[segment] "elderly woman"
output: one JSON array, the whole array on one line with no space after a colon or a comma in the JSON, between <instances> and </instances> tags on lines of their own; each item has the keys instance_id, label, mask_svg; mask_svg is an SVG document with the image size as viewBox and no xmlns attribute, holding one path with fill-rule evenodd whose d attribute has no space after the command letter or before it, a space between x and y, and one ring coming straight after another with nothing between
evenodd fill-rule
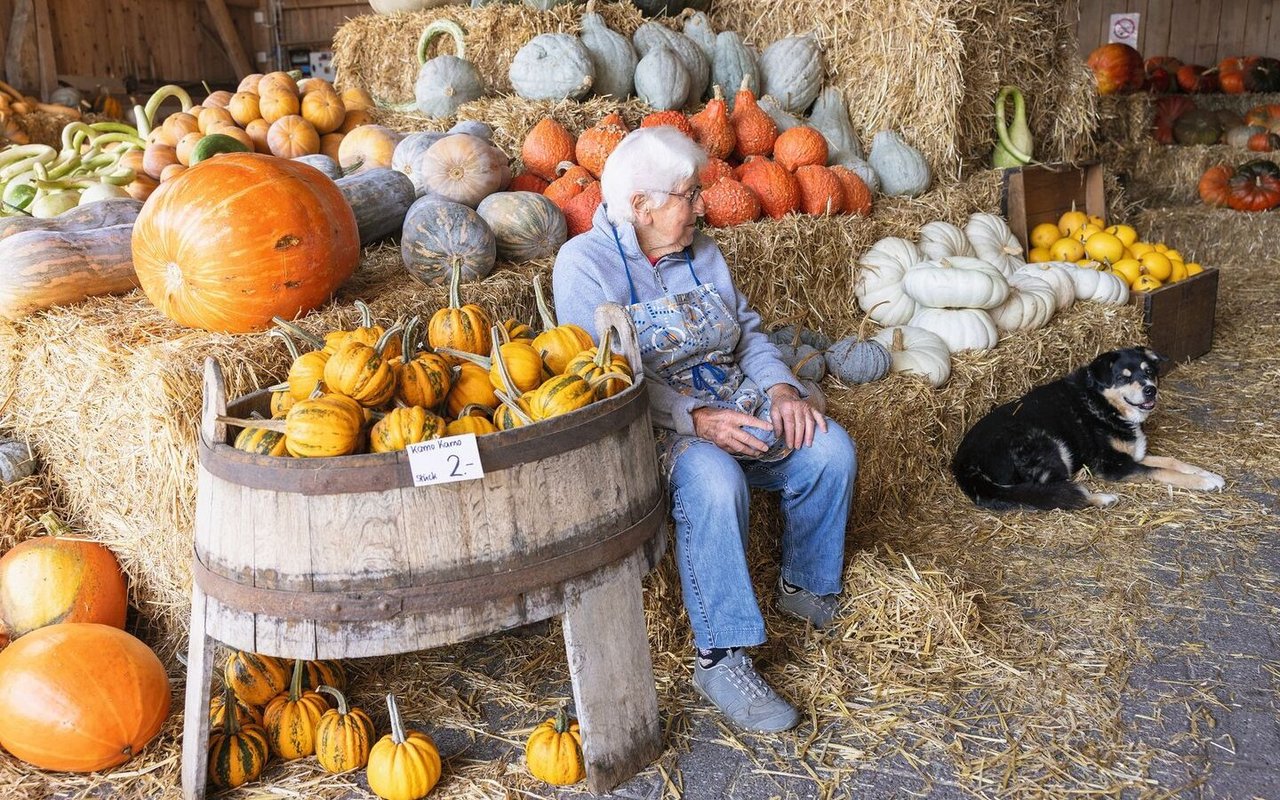
<instances>
[{"instance_id":1,"label":"elderly woman","mask_svg":"<svg viewBox=\"0 0 1280 800\"><path fill-rule=\"evenodd\" d=\"M564 244L554 267L555 306L560 321L579 324L598 337L593 316L598 304L614 301L626 307L636 327L675 527L675 553L697 652L694 686L733 723L744 729L768 732L790 729L799 721L797 710L761 678L744 649L765 642L765 626L749 574L747 554L749 488L756 487L779 491L784 518L778 608L820 627L831 622L842 583L844 543L856 465L854 445L845 432L806 401L806 393L761 330L761 319L737 290L718 246L694 226L704 209L697 177L706 157L695 143L670 126L632 131L608 158L601 180L604 201L588 231Z\"/></svg>"}]
</instances>

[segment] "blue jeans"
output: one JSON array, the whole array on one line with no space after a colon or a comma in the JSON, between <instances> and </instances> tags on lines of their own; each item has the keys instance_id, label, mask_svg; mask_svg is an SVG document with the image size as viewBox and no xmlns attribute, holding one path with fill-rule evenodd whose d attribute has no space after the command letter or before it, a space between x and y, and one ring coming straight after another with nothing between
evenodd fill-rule
<instances>
[{"instance_id":1,"label":"blue jeans","mask_svg":"<svg viewBox=\"0 0 1280 800\"><path fill-rule=\"evenodd\" d=\"M780 492L784 521L781 572L784 581L819 595L837 594L842 588L844 542L856 469L856 447L845 431L828 418L826 432L815 431L814 442L779 461L738 460L709 441L697 440L675 458L669 481L675 527L675 553L682 583L683 597L697 646L702 649L752 646L765 641L764 623L750 578L747 561L749 488L761 488Z\"/></svg>"}]
</instances>

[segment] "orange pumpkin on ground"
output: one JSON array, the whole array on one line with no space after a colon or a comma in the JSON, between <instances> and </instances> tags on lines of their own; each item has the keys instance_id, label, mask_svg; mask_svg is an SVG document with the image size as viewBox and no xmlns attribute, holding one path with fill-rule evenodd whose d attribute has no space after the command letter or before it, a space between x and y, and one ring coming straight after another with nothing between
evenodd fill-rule
<instances>
[{"instance_id":1,"label":"orange pumpkin on ground","mask_svg":"<svg viewBox=\"0 0 1280 800\"><path fill-rule=\"evenodd\" d=\"M213 331L239 333L269 329L275 316L292 319L321 305L354 271L360 258L360 239L354 212L336 185L317 170L297 162L250 153L230 153L205 161L162 185L147 202L134 225L132 240L133 261L143 290L162 313L182 325Z\"/></svg>"},{"instance_id":2,"label":"orange pumpkin on ground","mask_svg":"<svg viewBox=\"0 0 1280 800\"><path fill-rule=\"evenodd\" d=\"M123 628L126 620L127 604L127 588L124 576L113 553L102 544L59 535L68 533L67 527L49 513L40 518L51 535L28 539L11 548L0 560L0 638L16 639L36 629L60 622L93 622Z\"/></svg>"},{"instance_id":3,"label":"orange pumpkin on ground","mask_svg":"<svg viewBox=\"0 0 1280 800\"><path fill-rule=\"evenodd\" d=\"M122 764L138 753L161 729L170 709L171 690L164 667L157 656L141 641L115 627L93 623L64 623L44 627L12 643L0 655L0 744L13 755L41 769L78 772L98 771Z\"/></svg>"}]
</instances>

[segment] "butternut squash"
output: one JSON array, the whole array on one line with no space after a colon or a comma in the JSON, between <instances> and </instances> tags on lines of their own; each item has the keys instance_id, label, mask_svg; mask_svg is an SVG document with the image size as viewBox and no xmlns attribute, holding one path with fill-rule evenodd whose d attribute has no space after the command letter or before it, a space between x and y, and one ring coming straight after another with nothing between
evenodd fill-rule
<instances>
[{"instance_id":1,"label":"butternut squash","mask_svg":"<svg viewBox=\"0 0 1280 800\"><path fill-rule=\"evenodd\" d=\"M50 307L78 302L92 296L126 292L138 286L131 255L132 222L103 228L78 231L31 230L11 236L0 242L0 318L14 320Z\"/></svg>"}]
</instances>

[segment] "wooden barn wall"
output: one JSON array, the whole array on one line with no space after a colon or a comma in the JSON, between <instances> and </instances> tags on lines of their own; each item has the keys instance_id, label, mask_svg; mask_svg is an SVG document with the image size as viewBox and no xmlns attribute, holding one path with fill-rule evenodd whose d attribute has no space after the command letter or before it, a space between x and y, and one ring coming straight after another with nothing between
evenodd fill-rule
<instances>
[{"instance_id":1,"label":"wooden barn wall","mask_svg":"<svg viewBox=\"0 0 1280 800\"><path fill-rule=\"evenodd\" d=\"M1135 12L1141 14L1137 47L1144 56L1169 55L1191 63L1213 65L1223 58L1244 55L1280 56L1280 0L1092 0L1079 0L1079 42L1082 55L1108 41L1110 16L1116 13Z\"/></svg>"},{"instance_id":2,"label":"wooden barn wall","mask_svg":"<svg viewBox=\"0 0 1280 800\"><path fill-rule=\"evenodd\" d=\"M281 43L287 48L329 49L335 32L348 18L373 12L367 2L352 3L347 0L282 0Z\"/></svg>"}]
</instances>

